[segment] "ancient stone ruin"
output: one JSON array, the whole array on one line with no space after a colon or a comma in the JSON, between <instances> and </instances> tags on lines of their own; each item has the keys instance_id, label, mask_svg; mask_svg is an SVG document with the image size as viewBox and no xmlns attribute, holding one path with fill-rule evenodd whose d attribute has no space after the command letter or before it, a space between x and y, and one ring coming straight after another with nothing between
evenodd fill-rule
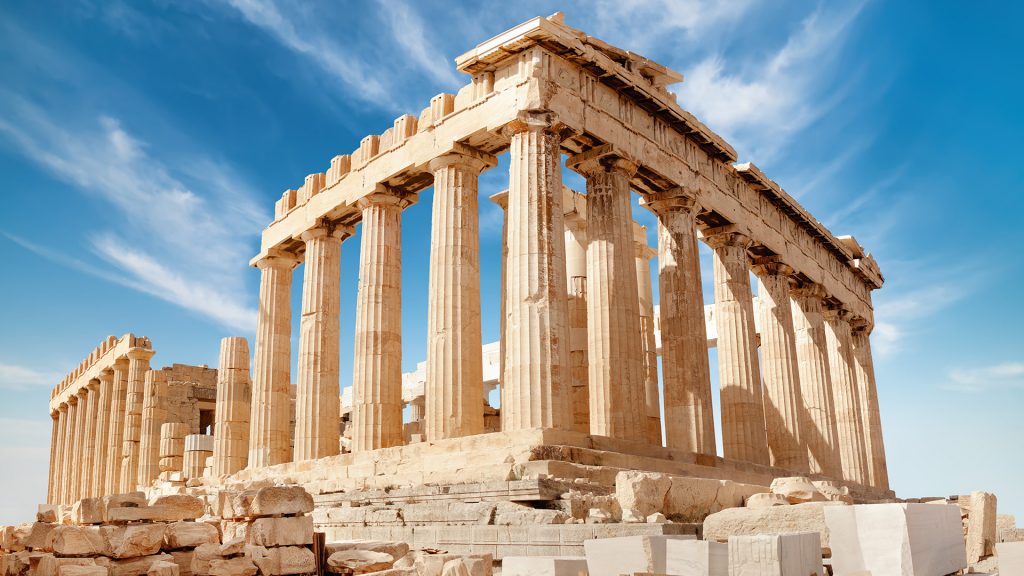
<instances>
[{"instance_id":1,"label":"ancient stone ruin","mask_svg":"<svg viewBox=\"0 0 1024 576\"><path fill-rule=\"evenodd\" d=\"M49 499L36 524L5 530L2 576L31 573L82 576L364 573L383 569L389 574L488 574L498 564L509 574L792 574L824 574L822 562L844 571L897 569L868 563L858 526L880 526L897 543L922 550L907 573L945 575L990 556L1000 535L1018 536L1012 518L996 530L995 496L984 493L926 503L898 500L890 489L870 342L874 320L871 293L884 284L877 262L852 236L835 236L752 163L738 163L734 149L678 105L667 86L682 81L681 74L567 26L558 14L522 23L458 57L456 66L472 80L456 94L437 95L418 116L406 115L282 195L253 260L261 276L256 337L251 355L245 338L224 338L217 369L179 365L151 370L152 342L137 336L109 337L54 389L49 407L53 423ZM432 186L427 356L419 371L402 375L401 230L402 211ZM509 186L490 197L503 211L501 341L484 344L481 335L478 176L509 153ZM340 252L358 225L362 232L351 393L342 398L339 381ZM292 277L303 266L296 374L291 374ZM708 347L717 348L723 446L716 446ZM705 307L698 253L702 241L714 252L714 304ZM658 219L656 248L632 217L631 191ZM586 178L585 192L562 184L563 165ZM501 402L490 406L487 391L497 388ZM652 283L659 283L660 306L653 306Z\"/></svg>"}]
</instances>

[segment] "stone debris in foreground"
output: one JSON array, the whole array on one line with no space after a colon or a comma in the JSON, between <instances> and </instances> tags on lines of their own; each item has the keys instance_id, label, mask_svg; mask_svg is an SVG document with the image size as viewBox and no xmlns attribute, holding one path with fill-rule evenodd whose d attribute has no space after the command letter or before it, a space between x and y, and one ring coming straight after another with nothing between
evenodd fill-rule
<instances>
[{"instance_id":1,"label":"stone debris in foreground","mask_svg":"<svg viewBox=\"0 0 1024 576\"><path fill-rule=\"evenodd\" d=\"M728 544L729 570L730 576L825 576L822 562L820 537L818 532L730 536Z\"/></svg>"}]
</instances>

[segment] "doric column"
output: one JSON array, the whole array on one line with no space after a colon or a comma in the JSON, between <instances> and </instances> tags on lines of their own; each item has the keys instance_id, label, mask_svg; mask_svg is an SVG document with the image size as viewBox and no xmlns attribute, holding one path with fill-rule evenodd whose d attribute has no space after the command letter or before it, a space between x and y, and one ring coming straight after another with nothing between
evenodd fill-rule
<instances>
[{"instance_id":1,"label":"doric column","mask_svg":"<svg viewBox=\"0 0 1024 576\"><path fill-rule=\"evenodd\" d=\"M76 457L75 447L76 439L76 423L78 397L72 394L67 397L66 425L64 453L61 482L62 503L70 505L73 501L74 493L72 487L72 481Z\"/></svg>"},{"instance_id":2,"label":"doric column","mask_svg":"<svg viewBox=\"0 0 1024 576\"><path fill-rule=\"evenodd\" d=\"M867 485L869 480L865 447L864 430L861 413L860 396L854 371L851 343L850 312L839 307L831 307L824 310L826 341L833 387L839 451L840 451L844 479Z\"/></svg>"},{"instance_id":3,"label":"doric column","mask_svg":"<svg viewBox=\"0 0 1024 576\"><path fill-rule=\"evenodd\" d=\"M128 350L128 380L126 400L121 472L119 486L119 492L124 493L136 490L139 471L139 454L141 435L142 413L145 385L145 374L149 369L149 359L154 355L153 351L140 348L136 348Z\"/></svg>"},{"instance_id":4,"label":"doric column","mask_svg":"<svg viewBox=\"0 0 1024 576\"><path fill-rule=\"evenodd\" d=\"M509 124L504 131L510 138L510 178L508 202L505 327L505 381L502 388L501 417L503 430L538 428L571 428L570 375L568 360L568 311L565 273L560 146L561 137L553 127L553 115L548 112L523 113L519 120Z\"/></svg>"},{"instance_id":5,"label":"doric column","mask_svg":"<svg viewBox=\"0 0 1024 576\"><path fill-rule=\"evenodd\" d=\"M402 355L401 322L401 214L404 207L412 203L413 198L405 198L398 192L380 186L375 192L359 200L358 205L362 212L362 234L354 343L352 404L352 451L362 451L394 446L403 444L401 372Z\"/></svg>"},{"instance_id":6,"label":"doric column","mask_svg":"<svg viewBox=\"0 0 1024 576\"><path fill-rule=\"evenodd\" d=\"M566 274L567 280L569 319L569 355L571 378L571 404L573 412L572 430L589 434L590 430L589 384L588 371L587 298L587 243L586 220L574 213L565 217Z\"/></svg>"},{"instance_id":7,"label":"doric column","mask_svg":"<svg viewBox=\"0 0 1024 576\"><path fill-rule=\"evenodd\" d=\"M80 464L81 468L80 477L80 492L83 497L93 497L97 495L92 483L93 477L93 471L96 459L96 447L98 443L96 433L96 421L98 417L99 397L99 380L93 379L88 382L86 389L86 406L84 428L84 447L82 451L83 458Z\"/></svg>"},{"instance_id":8,"label":"doric column","mask_svg":"<svg viewBox=\"0 0 1024 576\"><path fill-rule=\"evenodd\" d=\"M164 370L149 370L145 373L144 382L144 392L139 454L139 460L137 482L138 486L148 486L159 476L159 454L160 428L167 421L166 398L168 393L167 374Z\"/></svg>"},{"instance_id":9,"label":"doric column","mask_svg":"<svg viewBox=\"0 0 1024 576\"><path fill-rule=\"evenodd\" d=\"M51 504L57 503L56 495L58 490L55 487L59 475L60 441L60 421L61 413L58 409L51 412L52 424L50 462L49 470L47 502Z\"/></svg>"},{"instance_id":10,"label":"doric column","mask_svg":"<svg viewBox=\"0 0 1024 576\"><path fill-rule=\"evenodd\" d=\"M113 369L111 415L106 459L108 464L104 476L104 494L115 494L120 492L120 473L123 459L122 454L127 390L128 384L128 358L120 358L115 361Z\"/></svg>"},{"instance_id":11,"label":"doric column","mask_svg":"<svg viewBox=\"0 0 1024 576\"><path fill-rule=\"evenodd\" d=\"M838 480L843 478L835 416L832 381L829 364L822 308L822 303L826 293L821 285L808 283L791 289L791 304L797 352L799 379L804 409L801 424L802 436L808 449L809 466L811 474L821 474Z\"/></svg>"},{"instance_id":12,"label":"doric column","mask_svg":"<svg viewBox=\"0 0 1024 576\"><path fill-rule=\"evenodd\" d=\"M260 297L257 319L249 444L248 466L252 468L268 466L288 462L291 457L290 405L291 371L290 341L291 335L291 291L293 271L298 262L292 255L278 254L261 259L257 265L261 272Z\"/></svg>"},{"instance_id":13,"label":"doric column","mask_svg":"<svg viewBox=\"0 0 1024 576\"><path fill-rule=\"evenodd\" d=\"M796 343L790 299L790 279L794 270L774 257L767 257L759 260L753 268L758 277L758 295L761 337L761 364L764 386L765 421L771 465L804 473L809 471L807 448L802 434L801 417L803 406L800 390Z\"/></svg>"},{"instance_id":14,"label":"doric column","mask_svg":"<svg viewBox=\"0 0 1024 576\"><path fill-rule=\"evenodd\" d=\"M869 337L871 326L865 322L857 322L851 336L856 380L860 394L861 409L865 431L869 484L881 490L889 490L889 484L881 422L878 396Z\"/></svg>"},{"instance_id":15,"label":"doric column","mask_svg":"<svg viewBox=\"0 0 1024 576\"><path fill-rule=\"evenodd\" d=\"M658 218L658 244L660 315L666 446L671 448L714 456L716 452L716 446L702 286L695 218L699 206L694 195L678 188L661 194L644 197L644 203Z\"/></svg>"},{"instance_id":16,"label":"doric column","mask_svg":"<svg viewBox=\"0 0 1024 576\"><path fill-rule=\"evenodd\" d=\"M500 207L503 215L501 237L502 250L501 255L500 301L499 342L499 385L500 402L503 407L506 376L505 370L506 348L505 338L506 334L506 283L508 252L508 214L507 209L508 203L508 191L503 191L492 195L489 199Z\"/></svg>"},{"instance_id":17,"label":"doric column","mask_svg":"<svg viewBox=\"0 0 1024 576\"><path fill-rule=\"evenodd\" d=\"M86 443L85 428L86 415L88 406L87 399L87 388L82 387L75 394L76 402L74 420L74 448L72 455L70 489L71 503L85 497L81 488L81 482L85 448Z\"/></svg>"},{"instance_id":18,"label":"doric column","mask_svg":"<svg viewBox=\"0 0 1024 576\"><path fill-rule=\"evenodd\" d=\"M113 394L113 369L103 369L99 375L99 386L98 405L96 425L96 455L92 472L96 496L107 496L106 474L109 458L109 440Z\"/></svg>"},{"instance_id":19,"label":"doric column","mask_svg":"<svg viewBox=\"0 0 1024 576\"><path fill-rule=\"evenodd\" d=\"M764 465L769 464L769 458L758 360L752 295L750 284L747 248L752 241L745 235L735 231L734 226L730 225L704 231L704 235L714 253L715 313L718 340L719 382L720 388L724 457Z\"/></svg>"},{"instance_id":20,"label":"doric column","mask_svg":"<svg viewBox=\"0 0 1024 576\"><path fill-rule=\"evenodd\" d=\"M646 434L647 441L658 446L662 446L661 403L659 385L652 282L651 281L650 260L657 255L657 251L651 248L647 242L647 228L642 226L634 231L635 260L640 309L640 334L642 353L642 372L645 392Z\"/></svg>"},{"instance_id":21,"label":"doric column","mask_svg":"<svg viewBox=\"0 0 1024 576\"><path fill-rule=\"evenodd\" d=\"M52 503L63 504L67 502L66 495L66 484L65 479L69 472L68 467L68 456L70 443L69 434L69 404L63 403L58 406L59 422L58 455L54 485L55 495Z\"/></svg>"},{"instance_id":22,"label":"doric column","mask_svg":"<svg viewBox=\"0 0 1024 576\"><path fill-rule=\"evenodd\" d=\"M590 401L590 429L592 434L639 441L647 438L647 420L640 327L640 312L633 241L629 180L638 168L635 162L614 153L608 145L571 157L567 165L587 178L587 278L588 370Z\"/></svg>"},{"instance_id":23,"label":"doric column","mask_svg":"<svg viewBox=\"0 0 1024 576\"><path fill-rule=\"evenodd\" d=\"M351 235L351 228L337 227L326 223L301 234L306 248L305 254L298 359L298 373L293 461L316 459L338 454L340 433L339 341L340 321L340 251L342 239Z\"/></svg>"},{"instance_id":24,"label":"doric column","mask_svg":"<svg viewBox=\"0 0 1024 576\"><path fill-rule=\"evenodd\" d=\"M185 447L185 438L189 432L189 425L172 421L161 425L160 440L160 457L159 466L161 473L166 472L171 473L183 471L183 459Z\"/></svg>"},{"instance_id":25,"label":"doric column","mask_svg":"<svg viewBox=\"0 0 1024 576\"><path fill-rule=\"evenodd\" d=\"M248 455L251 404L250 359L248 343L244 337L226 337L221 340L217 384L214 436L214 454L213 476L218 477L235 473L246 467Z\"/></svg>"}]
</instances>

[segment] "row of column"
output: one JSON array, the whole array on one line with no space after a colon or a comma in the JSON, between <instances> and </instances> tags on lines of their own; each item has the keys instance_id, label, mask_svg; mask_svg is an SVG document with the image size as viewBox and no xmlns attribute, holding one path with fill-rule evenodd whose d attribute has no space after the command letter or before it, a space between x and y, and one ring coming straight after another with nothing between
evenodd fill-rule
<instances>
[{"instance_id":1,"label":"row of column","mask_svg":"<svg viewBox=\"0 0 1024 576\"><path fill-rule=\"evenodd\" d=\"M117 359L111 368L102 370L99 375L62 402L51 414L53 420L50 477L48 498L50 502L69 503L78 499L130 491L150 472L151 460L141 446L155 444L151 431L144 431L142 427L149 363L154 351L142 348L129 350L127 357Z\"/></svg>"},{"instance_id":2,"label":"row of column","mask_svg":"<svg viewBox=\"0 0 1024 576\"><path fill-rule=\"evenodd\" d=\"M586 422L589 433L642 442L661 443L656 371L640 298L643 274L638 274L630 204L630 181L638 165L606 145L571 157L568 166L587 177L585 273L581 276L579 259L567 263L562 201L560 131L550 113L528 113L505 128L511 155L503 253L501 429L581 428L580 398L586 396ZM867 337L853 337L847 317L832 309L814 314L809 287L790 293L792 270L779 260L749 261L750 239L732 226L702 230L713 252L724 453L727 458L825 474L884 487L884 461ZM338 454L338 357L340 247L352 230L324 221L301 236L305 244L294 450L289 454L288 403L291 278L298 256L278 252L260 260L261 278L248 464L256 467ZM477 178L495 159L461 146L430 163L434 184L428 315L426 434L428 440L479 433L483 430L482 409ZM682 189L648 197L646 204L658 217L665 433L667 446L710 455L716 453L697 238L698 199ZM359 202L363 224L353 378L353 450L384 448L401 443L400 214L415 197L381 186ZM758 275L762 327L761 360L754 328L754 303L749 277L751 269ZM583 311L570 303L585 303L586 349L575 335ZM580 386L581 360L586 366L587 387Z\"/></svg>"}]
</instances>

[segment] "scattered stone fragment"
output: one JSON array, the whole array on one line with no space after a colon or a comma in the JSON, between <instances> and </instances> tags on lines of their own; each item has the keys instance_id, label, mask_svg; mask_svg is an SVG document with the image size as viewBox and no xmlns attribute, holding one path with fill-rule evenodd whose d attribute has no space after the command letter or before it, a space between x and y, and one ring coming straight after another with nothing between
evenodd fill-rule
<instances>
[{"instance_id":1,"label":"scattered stone fragment","mask_svg":"<svg viewBox=\"0 0 1024 576\"><path fill-rule=\"evenodd\" d=\"M797 504L827 500L825 496L818 491L808 478L804 477L782 477L773 480L770 487L771 493L780 495L786 498L789 503L793 504Z\"/></svg>"},{"instance_id":2,"label":"scattered stone fragment","mask_svg":"<svg viewBox=\"0 0 1024 576\"><path fill-rule=\"evenodd\" d=\"M747 497L745 505L748 508L765 508L775 506L785 506L790 505L790 501L782 494L768 493L758 493Z\"/></svg>"},{"instance_id":3,"label":"scattered stone fragment","mask_svg":"<svg viewBox=\"0 0 1024 576\"><path fill-rule=\"evenodd\" d=\"M392 567L396 560L391 554L369 550L350 549L332 553L327 560L328 572L343 574L363 574L387 569Z\"/></svg>"}]
</instances>

